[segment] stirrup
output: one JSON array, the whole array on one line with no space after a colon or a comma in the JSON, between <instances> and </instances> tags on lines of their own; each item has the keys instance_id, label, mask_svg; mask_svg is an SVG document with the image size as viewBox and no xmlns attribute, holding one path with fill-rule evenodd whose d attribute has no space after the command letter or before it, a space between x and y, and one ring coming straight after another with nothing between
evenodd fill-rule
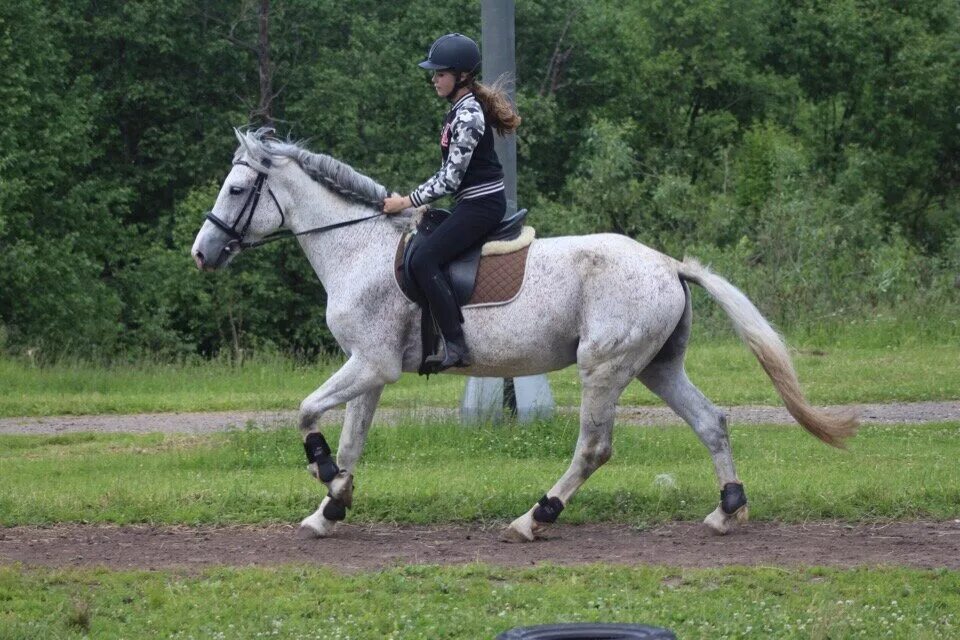
<instances>
[{"instance_id":1,"label":"stirrup","mask_svg":"<svg viewBox=\"0 0 960 640\"><path fill-rule=\"evenodd\" d=\"M444 370L455 367L468 367L472 365L472 358L469 349L466 345L465 340L461 339L461 344L454 343L458 348L450 349L451 342L443 338L443 356L438 353L428 356L424 362L425 367L432 373L438 373Z\"/></svg>"}]
</instances>

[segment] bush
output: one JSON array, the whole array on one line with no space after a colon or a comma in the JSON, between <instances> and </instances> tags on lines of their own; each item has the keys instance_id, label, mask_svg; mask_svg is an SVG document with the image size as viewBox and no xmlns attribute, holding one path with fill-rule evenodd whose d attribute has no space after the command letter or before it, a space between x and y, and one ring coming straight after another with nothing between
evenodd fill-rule
<instances>
[{"instance_id":1,"label":"bush","mask_svg":"<svg viewBox=\"0 0 960 640\"><path fill-rule=\"evenodd\" d=\"M87 357L98 357L112 353L118 344L122 329L120 321L121 300L102 278L102 268L74 247L74 238L53 239L40 247L24 241L13 244L0 254L0 316L5 319L11 342L21 348L38 348L44 358L55 358L66 353L73 353Z\"/></svg>"}]
</instances>

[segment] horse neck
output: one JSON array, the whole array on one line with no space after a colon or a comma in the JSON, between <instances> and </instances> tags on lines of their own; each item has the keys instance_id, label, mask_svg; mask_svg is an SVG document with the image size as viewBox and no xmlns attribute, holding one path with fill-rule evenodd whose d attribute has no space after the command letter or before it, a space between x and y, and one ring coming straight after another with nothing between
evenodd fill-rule
<instances>
[{"instance_id":1,"label":"horse neck","mask_svg":"<svg viewBox=\"0 0 960 640\"><path fill-rule=\"evenodd\" d=\"M380 278L391 273L394 253L401 233L387 218L380 217L324 232L306 234L298 237L301 247L328 294L333 296L343 287L354 289L373 278ZM369 206L351 203L320 185L300 172L309 183L300 185L289 225L295 233L326 225L375 215L377 211Z\"/></svg>"}]
</instances>

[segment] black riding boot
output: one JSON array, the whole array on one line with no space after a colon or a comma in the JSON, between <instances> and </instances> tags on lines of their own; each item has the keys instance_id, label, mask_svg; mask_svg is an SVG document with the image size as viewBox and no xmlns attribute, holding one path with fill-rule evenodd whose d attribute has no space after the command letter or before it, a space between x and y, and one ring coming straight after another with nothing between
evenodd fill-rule
<instances>
[{"instance_id":1,"label":"black riding boot","mask_svg":"<svg viewBox=\"0 0 960 640\"><path fill-rule=\"evenodd\" d=\"M472 359L464 338L461 323L461 315L455 296L445 278L442 274L437 274L428 280L426 287L421 287L426 295L432 315L441 332L444 344L443 357L436 355L426 358L426 364L431 370L438 372L451 367L464 367L472 365Z\"/></svg>"}]
</instances>

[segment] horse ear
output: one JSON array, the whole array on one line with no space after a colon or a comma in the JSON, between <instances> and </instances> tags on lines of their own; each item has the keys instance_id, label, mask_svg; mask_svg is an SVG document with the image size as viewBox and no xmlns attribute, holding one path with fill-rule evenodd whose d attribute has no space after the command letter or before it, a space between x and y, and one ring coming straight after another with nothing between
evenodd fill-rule
<instances>
[{"instance_id":1,"label":"horse ear","mask_svg":"<svg viewBox=\"0 0 960 640\"><path fill-rule=\"evenodd\" d=\"M235 126L234 131L235 135L239 143L242 144L245 142L243 133L237 128Z\"/></svg>"}]
</instances>

